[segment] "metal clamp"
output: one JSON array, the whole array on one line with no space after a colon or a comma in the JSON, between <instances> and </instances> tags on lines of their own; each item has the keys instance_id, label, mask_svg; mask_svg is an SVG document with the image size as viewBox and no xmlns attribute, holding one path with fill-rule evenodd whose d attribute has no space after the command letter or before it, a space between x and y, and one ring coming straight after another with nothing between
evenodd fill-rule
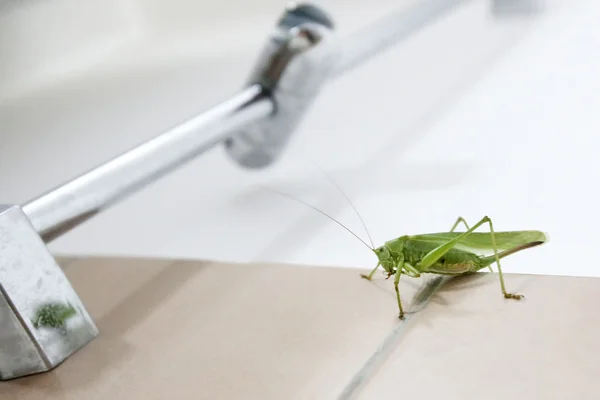
<instances>
[{"instance_id":1,"label":"metal clamp","mask_svg":"<svg viewBox=\"0 0 600 400\"><path fill-rule=\"evenodd\" d=\"M217 145L224 143L227 154L240 165L247 168L263 168L275 162L282 153L295 129L325 82L341 74L407 35L466 0L424 0L415 6L376 23L342 41L334 40L332 20L320 9L311 5L290 6L285 10L248 81L244 90L210 110L179 125L171 130L20 206L16 205L0 205L0 380L6 380L51 370L95 338L99 331L69 281L48 250L46 244L115 203L128 196Z\"/></svg>"},{"instance_id":2,"label":"metal clamp","mask_svg":"<svg viewBox=\"0 0 600 400\"><path fill-rule=\"evenodd\" d=\"M267 119L255 123L232 135L225 142L227 153L240 164L249 168L261 168L269 165L277 159L322 86L329 79L329 71L335 64L336 60L333 46L326 46L332 39L333 22L325 13L316 7L308 5L290 7L280 20L269 42L263 51L256 68L249 80L248 85L260 84L275 102L276 112Z\"/></svg>"}]
</instances>

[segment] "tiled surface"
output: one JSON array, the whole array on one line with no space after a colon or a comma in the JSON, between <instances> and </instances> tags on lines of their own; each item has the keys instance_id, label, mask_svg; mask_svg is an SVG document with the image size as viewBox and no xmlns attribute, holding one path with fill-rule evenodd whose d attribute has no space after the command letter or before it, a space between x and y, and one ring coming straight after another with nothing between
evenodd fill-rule
<instances>
[{"instance_id":1,"label":"tiled surface","mask_svg":"<svg viewBox=\"0 0 600 400\"><path fill-rule=\"evenodd\" d=\"M2 383L0 398L13 400L138 399L194 398L201 399L334 399L389 333L398 319L392 284L380 277L370 283L360 278L355 269L331 268L316 269L299 266L256 264L244 265L200 262L138 259L81 259L63 262L64 268L102 331L97 339L50 373ZM396 349L362 391L360 399L394 399L398 398L445 399L485 398L492 399L593 398L598 391L600 317L595 308L600 279L518 275L506 276L508 288L528 296L522 303L502 299L496 275L483 274L451 282L433 297L430 305L414 317ZM419 283L408 279L400 282L404 301L408 304Z\"/></svg>"}]
</instances>

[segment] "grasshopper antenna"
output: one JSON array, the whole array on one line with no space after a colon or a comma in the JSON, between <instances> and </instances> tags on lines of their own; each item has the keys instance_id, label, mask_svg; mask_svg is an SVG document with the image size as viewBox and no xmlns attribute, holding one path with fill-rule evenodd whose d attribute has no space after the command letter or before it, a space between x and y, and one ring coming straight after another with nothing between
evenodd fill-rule
<instances>
[{"instance_id":1,"label":"grasshopper antenna","mask_svg":"<svg viewBox=\"0 0 600 400\"><path fill-rule=\"evenodd\" d=\"M275 189L260 185L256 185L264 189L272 191L278 194L291 200L295 201L308 207L326 217L337 224L351 234L369 249L374 251L374 246L372 247L368 244L355 233L340 222L323 211L312 205L306 202L296 198L286 193L279 191Z\"/></svg>"},{"instance_id":2,"label":"grasshopper antenna","mask_svg":"<svg viewBox=\"0 0 600 400\"><path fill-rule=\"evenodd\" d=\"M376 248L375 247L374 243L365 223L362 217L353 203L338 184L335 181L325 170L313 162L316 168L320 170L323 175L336 187L340 194L342 194L352 208L359 219L369 239L372 248Z\"/></svg>"}]
</instances>

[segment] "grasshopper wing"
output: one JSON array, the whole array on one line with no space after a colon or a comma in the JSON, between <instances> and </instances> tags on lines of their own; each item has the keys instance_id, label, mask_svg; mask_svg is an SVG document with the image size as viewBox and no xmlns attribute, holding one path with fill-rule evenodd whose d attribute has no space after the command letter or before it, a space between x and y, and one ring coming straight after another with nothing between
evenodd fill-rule
<instances>
[{"instance_id":1,"label":"grasshopper wing","mask_svg":"<svg viewBox=\"0 0 600 400\"><path fill-rule=\"evenodd\" d=\"M535 230L528 230L526 231L515 231L495 232L495 240L498 251L513 249L527 244L536 243L543 243L548 241L548 235L543 232ZM473 232L459 240L454 247L454 248L482 255L489 255L493 253L492 235L488 232ZM410 236L410 239L431 243L436 245L440 245L451 240L465 232L441 232L439 233L423 234Z\"/></svg>"}]
</instances>

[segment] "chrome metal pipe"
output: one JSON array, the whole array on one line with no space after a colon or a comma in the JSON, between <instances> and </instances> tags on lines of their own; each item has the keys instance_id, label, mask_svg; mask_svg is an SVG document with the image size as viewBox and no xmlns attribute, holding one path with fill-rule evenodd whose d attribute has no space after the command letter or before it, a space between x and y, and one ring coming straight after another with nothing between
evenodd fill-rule
<instances>
[{"instance_id":1,"label":"chrome metal pipe","mask_svg":"<svg viewBox=\"0 0 600 400\"><path fill-rule=\"evenodd\" d=\"M338 44L339 60L332 72L333 78L341 75L371 58L392 45L419 31L426 25L447 14L458 6L472 0L419 0L409 7L401 8L387 16L378 20L343 39Z\"/></svg>"},{"instance_id":2,"label":"chrome metal pipe","mask_svg":"<svg viewBox=\"0 0 600 400\"><path fill-rule=\"evenodd\" d=\"M204 113L187 121L168 132L26 203L22 208L46 244L120 199L138 190L200 154L221 143L225 144L228 154L240 164L249 168L259 168L269 165L279 156L289 137L324 84L348 71L451 11L469 0L421 0L408 7L404 7L341 40L332 40L329 31L333 30L333 23L323 10L311 5L291 5L282 17L246 88L231 99Z\"/></svg>"},{"instance_id":3,"label":"chrome metal pipe","mask_svg":"<svg viewBox=\"0 0 600 400\"><path fill-rule=\"evenodd\" d=\"M271 164L279 155L320 86L319 76L327 77L322 72L321 65L326 56L307 62L302 56L310 49L321 44L332 28L332 24L325 13L316 7L309 5L293 5L286 9L269 40L245 89L229 100L157 137L26 203L21 208L45 243L49 242L84 222L121 199L133 193L215 146L224 143L228 155L239 164L248 168L259 168Z\"/></svg>"},{"instance_id":4,"label":"chrome metal pipe","mask_svg":"<svg viewBox=\"0 0 600 400\"><path fill-rule=\"evenodd\" d=\"M91 217L112 204L145 186L202 153L221 143L230 132L267 117L274 112L274 102L264 94L261 85L253 85L223 103L204 113L188 120L169 131L56 188L26 203L21 207L35 229L46 243Z\"/></svg>"},{"instance_id":5,"label":"chrome metal pipe","mask_svg":"<svg viewBox=\"0 0 600 400\"><path fill-rule=\"evenodd\" d=\"M240 131L247 132L250 126L267 126L266 117L275 113L275 97L266 95L262 84L257 81L231 99L198 116L86 173L27 202L22 208L36 230L46 243L67 232L111 205L154 181L190 160L224 141L231 147L231 134ZM323 80L335 78L419 29L426 24L467 0L428 0L419 2L408 8L400 10L368 26L340 41L328 43L335 47L330 54L336 54L338 61ZM287 15L297 12L300 7L294 7ZM288 113L283 113L285 122L289 124ZM314 13L314 6L300 6L309 9ZM305 17L297 23L306 22ZM316 69L313 74L320 73Z\"/></svg>"}]
</instances>

